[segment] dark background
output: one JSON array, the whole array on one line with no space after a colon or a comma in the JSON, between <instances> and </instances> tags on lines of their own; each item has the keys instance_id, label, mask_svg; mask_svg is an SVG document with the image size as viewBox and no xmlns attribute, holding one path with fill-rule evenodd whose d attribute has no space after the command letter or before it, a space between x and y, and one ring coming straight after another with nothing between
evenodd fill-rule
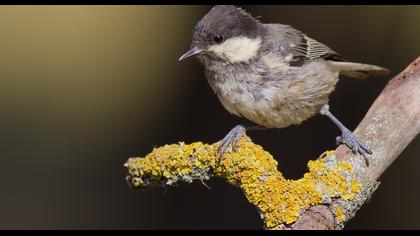
<instances>
[{"instance_id":1,"label":"dark background","mask_svg":"<svg viewBox=\"0 0 420 236\"><path fill-rule=\"evenodd\" d=\"M190 45L193 25L209 10L209 6L0 6L0 107L1 111L0 126L0 229L262 229L262 223L254 207L249 204L240 190L217 179L209 181L211 191L199 183L182 186L164 191L160 189L137 191L129 189L125 181L126 170L123 165L128 157L145 155L155 146L181 141L190 142L199 140L212 143L220 139L234 126L245 121L227 113L219 102L205 80L202 67L196 59L178 63L177 59ZM391 69L392 74L385 78L371 78L367 80L352 80L343 78L331 98L331 109L350 129L354 129L389 79L401 71L420 54L420 6L242 6L256 16L262 15L261 21L290 24L331 47L350 60L380 65ZM372 198L347 225L345 229L420 229L419 217L420 143L417 137L381 178L382 184ZM278 130L256 131L247 134L277 157L281 171L289 178L300 178L306 170L306 163L328 149L333 149L338 130L326 117L317 116L298 126Z\"/></svg>"}]
</instances>

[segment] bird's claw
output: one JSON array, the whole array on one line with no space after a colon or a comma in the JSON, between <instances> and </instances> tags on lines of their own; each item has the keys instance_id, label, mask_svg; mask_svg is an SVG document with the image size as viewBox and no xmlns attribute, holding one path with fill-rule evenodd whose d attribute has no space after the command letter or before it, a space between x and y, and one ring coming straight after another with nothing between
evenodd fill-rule
<instances>
[{"instance_id":1,"label":"bird's claw","mask_svg":"<svg viewBox=\"0 0 420 236\"><path fill-rule=\"evenodd\" d=\"M351 131L347 130L343 131L342 136L338 136L336 139L337 146L341 144L344 144L349 148L356 154L357 153L363 156L367 166L369 166L369 161L367 157L368 154L372 154L372 151L364 145L355 137Z\"/></svg>"},{"instance_id":2,"label":"bird's claw","mask_svg":"<svg viewBox=\"0 0 420 236\"><path fill-rule=\"evenodd\" d=\"M236 150L236 145L240 138L244 135L245 135L246 131L244 127L240 125L236 125L220 142L219 140L220 145L218 151L220 159L218 160L221 160L224 152L225 152L229 145L230 143L231 147L231 150L234 151Z\"/></svg>"}]
</instances>

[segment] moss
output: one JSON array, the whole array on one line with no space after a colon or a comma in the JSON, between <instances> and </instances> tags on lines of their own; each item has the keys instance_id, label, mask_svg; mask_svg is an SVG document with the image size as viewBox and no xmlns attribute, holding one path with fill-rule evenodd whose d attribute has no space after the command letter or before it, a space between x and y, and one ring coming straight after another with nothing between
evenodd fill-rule
<instances>
[{"instance_id":1,"label":"moss","mask_svg":"<svg viewBox=\"0 0 420 236\"><path fill-rule=\"evenodd\" d=\"M319 204L330 203L333 198L341 198L345 200L352 200L362 187L352 175L352 168L350 164L345 162L335 162L334 151L327 151L318 159L308 163L309 171L299 180L289 180L284 178L277 168L277 161L260 146L253 143L248 136L243 136L238 143L236 151L225 153L220 161L217 151L218 143L210 145L197 142L187 145L183 143L167 145L155 149L144 158L130 158L126 164L129 174L129 181L133 186L138 187L175 185L184 182L190 182L195 179L199 180L207 179L214 175L224 178L230 183L241 188L249 202L259 208L263 217L266 227L270 229L279 229L282 225L294 223L302 212L311 206ZM339 220L343 220L344 214L340 209L336 214Z\"/></svg>"}]
</instances>

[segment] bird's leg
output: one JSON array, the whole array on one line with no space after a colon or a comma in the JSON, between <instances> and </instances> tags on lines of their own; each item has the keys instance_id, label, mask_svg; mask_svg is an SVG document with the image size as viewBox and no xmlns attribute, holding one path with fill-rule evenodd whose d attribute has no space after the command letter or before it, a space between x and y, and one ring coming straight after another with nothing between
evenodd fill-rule
<instances>
[{"instance_id":1,"label":"bird's leg","mask_svg":"<svg viewBox=\"0 0 420 236\"><path fill-rule=\"evenodd\" d=\"M220 158L221 161L222 157L223 154L226 150L229 144L231 144L232 150L235 150L236 146L236 144L241 137L246 134L246 129L245 127L241 125L236 125L220 142L219 140L220 145L218 150Z\"/></svg>"},{"instance_id":2,"label":"bird's leg","mask_svg":"<svg viewBox=\"0 0 420 236\"><path fill-rule=\"evenodd\" d=\"M329 111L329 107L328 105L324 105L320 110L320 114L325 115L330 118L337 127L341 130L342 134L341 136L336 137L336 139L337 145L344 144L348 147L354 152L352 153L357 153L361 154L364 157L367 167L369 164L368 160L366 156L368 154L372 154L372 152L364 145L359 141L357 139L350 130L349 130Z\"/></svg>"},{"instance_id":3,"label":"bird's leg","mask_svg":"<svg viewBox=\"0 0 420 236\"><path fill-rule=\"evenodd\" d=\"M229 144L231 144L231 147L234 152L236 148L236 144L241 137L246 134L246 131L263 130L267 129L268 128L259 125L247 126L246 127L242 125L237 125L220 141L220 145L218 151L221 158L223 154L226 150Z\"/></svg>"}]
</instances>

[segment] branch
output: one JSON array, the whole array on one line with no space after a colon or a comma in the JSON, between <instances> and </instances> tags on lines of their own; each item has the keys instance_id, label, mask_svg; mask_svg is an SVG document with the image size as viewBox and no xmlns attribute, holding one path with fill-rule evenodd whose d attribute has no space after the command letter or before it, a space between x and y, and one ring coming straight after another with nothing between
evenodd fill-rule
<instances>
[{"instance_id":1,"label":"branch","mask_svg":"<svg viewBox=\"0 0 420 236\"><path fill-rule=\"evenodd\" d=\"M366 200L370 198L373 192L376 188L375 183L381 175L392 163L413 139L417 136L420 131L420 56L415 61L410 64L405 70L388 82L387 85L375 101L363 119L354 132L354 134L366 143L374 153L369 156L369 165L368 169L359 156L355 155L347 148L343 146L338 147L336 151L336 159L341 162L346 162L351 164L355 172L363 178L364 191L354 200L347 207L347 219L351 218ZM327 207L316 208L311 208L301 216L299 218L292 228L297 229L315 229L324 228L329 229L342 228L343 225L334 224L332 220L326 220L331 214L331 210ZM338 204L341 204L338 199Z\"/></svg>"},{"instance_id":2,"label":"branch","mask_svg":"<svg viewBox=\"0 0 420 236\"><path fill-rule=\"evenodd\" d=\"M125 165L128 169L127 183L135 188L175 186L184 183L190 183L196 180L205 181L215 176L223 178L229 183L242 189L249 202L256 206L264 222L265 229L340 229L344 227L344 223L354 216L358 209L368 200L379 185L378 178L416 136L420 131L420 57L400 74L390 81L371 107L366 115L355 131L355 135L370 147L373 152L369 157L370 164L367 168L363 158L352 153L348 148L341 146L334 151L326 151L316 160L308 162L308 171L300 180L286 180L277 169L277 161L261 147L255 144L247 136L241 137L236 151L225 153L221 161L217 153L218 143L206 144L199 142L188 144L181 143L168 145L156 148L144 158L137 157L128 159Z\"/></svg>"}]
</instances>

